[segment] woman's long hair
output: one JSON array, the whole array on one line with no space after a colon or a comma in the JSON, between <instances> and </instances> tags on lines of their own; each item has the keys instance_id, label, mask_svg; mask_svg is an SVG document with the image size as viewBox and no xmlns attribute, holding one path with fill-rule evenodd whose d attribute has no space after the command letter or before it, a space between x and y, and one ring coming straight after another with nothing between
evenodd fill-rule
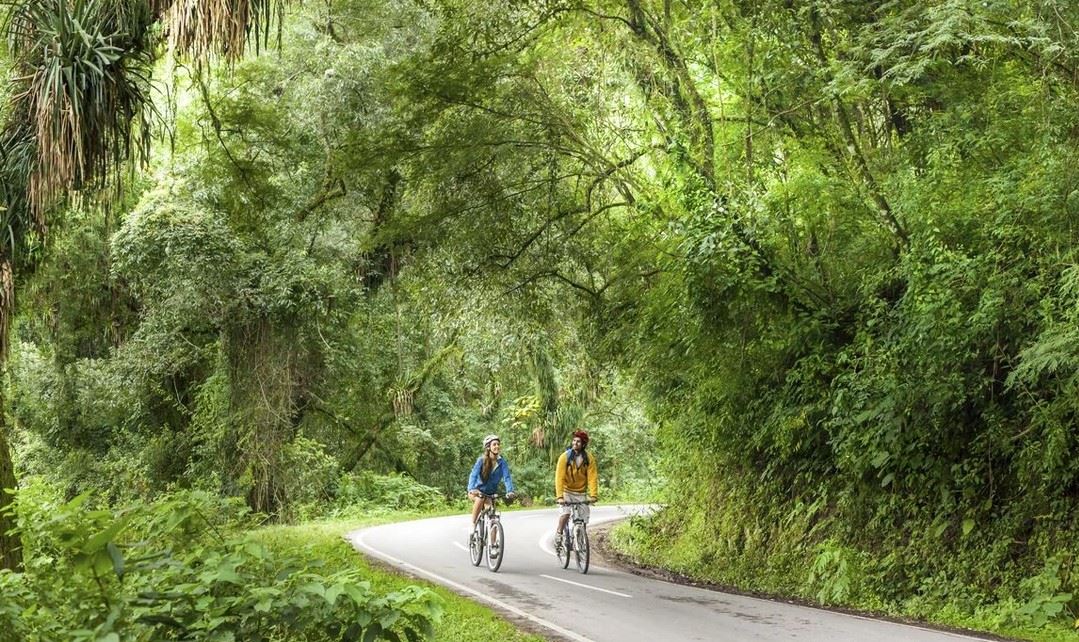
<instances>
[{"instance_id":1,"label":"woman's long hair","mask_svg":"<svg viewBox=\"0 0 1079 642\"><path fill-rule=\"evenodd\" d=\"M483 458L483 463L481 464L480 477L485 483L488 479L497 462L497 458L492 454L491 450L488 446L485 450L485 454Z\"/></svg>"}]
</instances>

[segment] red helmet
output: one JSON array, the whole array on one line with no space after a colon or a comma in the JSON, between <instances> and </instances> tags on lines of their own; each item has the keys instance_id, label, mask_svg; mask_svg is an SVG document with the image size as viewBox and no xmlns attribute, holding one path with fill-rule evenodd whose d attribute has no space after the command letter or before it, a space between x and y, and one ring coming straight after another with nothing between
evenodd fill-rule
<instances>
[{"instance_id":1,"label":"red helmet","mask_svg":"<svg viewBox=\"0 0 1079 642\"><path fill-rule=\"evenodd\" d=\"M588 433L582 430L578 430L573 433L573 437L580 439L582 443L582 447L586 447L589 441L589 437Z\"/></svg>"}]
</instances>

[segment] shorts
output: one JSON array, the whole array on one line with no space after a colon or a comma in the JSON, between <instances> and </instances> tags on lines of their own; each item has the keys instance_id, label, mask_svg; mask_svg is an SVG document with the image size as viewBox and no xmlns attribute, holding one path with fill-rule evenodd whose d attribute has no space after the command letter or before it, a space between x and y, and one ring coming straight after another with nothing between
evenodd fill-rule
<instances>
[{"instance_id":1,"label":"shorts","mask_svg":"<svg viewBox=\"0 0 1079 642\"><path fill-rule=\"evenodd\" d=\"M578 493L570 491L564 491L563 497L566 502L581 502L588 501L589 497L586 493ZM580 514L587 524L590 516L590 506L586 505L578 506ZM560 514L570 515L572 510L572 506L564 505L560 507Z\"/></svg>"}]
</instances>

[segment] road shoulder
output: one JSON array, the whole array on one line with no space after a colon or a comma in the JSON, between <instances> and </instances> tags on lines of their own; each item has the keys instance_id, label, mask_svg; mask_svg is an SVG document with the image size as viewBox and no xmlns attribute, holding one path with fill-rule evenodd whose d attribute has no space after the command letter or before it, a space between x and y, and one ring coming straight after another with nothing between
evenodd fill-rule
<instances>
[{"instance_id":1,"label":"road shoulder","mask_svg":"<svg viewBox=\"0 0 1079 642\"><path fill-rule=\"evenodd\" d=\"M811 601L792 597L752 591L697 579L664 568L639 564L613 547L609 540L609 531L623 520L617 520L597 525L589 529L594 559L611 568L643 577L680 585L783 603L881 621L907 625L948 633L970 636L986 640L1004 642L1023 642L1016 639L985 632L953 627L875 612L839 607L824 606Z\"/></svg>"}]
</instances>

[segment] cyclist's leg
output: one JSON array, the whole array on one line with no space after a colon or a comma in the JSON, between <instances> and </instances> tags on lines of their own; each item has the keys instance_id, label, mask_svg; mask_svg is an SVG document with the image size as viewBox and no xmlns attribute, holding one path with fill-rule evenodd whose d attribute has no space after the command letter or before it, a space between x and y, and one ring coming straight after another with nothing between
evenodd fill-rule
<instances>
[{"instance_id":1,"label":"cyclist's leg","mask_svg":"<svg viewBox=\"0 0 1079 642\"><path fill-rule=\"evenodd\" d=\"M483 505L483 496L477 493L470 493L470 497L473 499L472 518L472 524L475 525L476 523Z\"/></svg>"},{"instance_id":2,"label":"cyclist's leg","mask_svg":"<svg viewBox=\"0 0 1079 642\"><path fill-rule=\"evenodd\" d=\"M558 524L556 530L556 535L564 532L567 523L570 517L569 507L563 507L564 512L559 515Z\"/></svg>"},{"instance_id":3,"label":"cyclist's leg","mask_svg":"<svg viewBox=\"0 0 1079 642\"><path fill-rule=\"evenodd\" d=\"M559 505L559 516L556 529L556 538L561 536L565 531L566 526L571 514L571 506ZM569 501L567 496L567 501Z\"/></svg>"},{"instance_id":4,"label":"cyclist's leg","mask_svg":"<svg viewBox=\"0 0 1079 642\"><path fill-rule=\"evenodd\" d=\"M579 506L579 515L583 520L587 524L590 520L590 506L586 503ZM587 501L587 496L585 495L581 501Z\"/></svg>"},{"instance_id":5,"label":"cyclist's leg","mask_svg":"<svg viewBox=\"0 0 1079 642\"><path fill-rule=\"evenodd\" d=\"M585 493L580 493L568 491L565 494L565 498L567 502L575 502L580 503L588 501L588 495ZM588 507L585 503L577 506L578 511L578 515L583 517L587 521L589 514Z\"/></svg>"}]
</instances>

